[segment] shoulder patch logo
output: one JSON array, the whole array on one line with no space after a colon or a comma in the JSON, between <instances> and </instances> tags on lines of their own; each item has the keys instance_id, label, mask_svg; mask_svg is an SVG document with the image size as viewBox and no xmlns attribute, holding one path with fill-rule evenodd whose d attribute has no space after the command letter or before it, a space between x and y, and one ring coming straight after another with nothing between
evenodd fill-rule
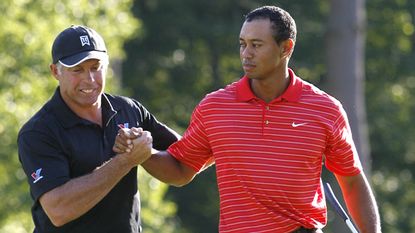
<instances>
[{"instance_id":1,"label":"shoulder patch logo","mask_svg":"<svg viewBox=\"0 0 415 233\"><path fill-rule=\"evenodd\" d=\"M38 181L43 178L43 176L41 174L42 168L37 169L35 172L34 171L31 175L34 180L33 181L33 183L39 182Z\"/></svg>"}]
</instances>

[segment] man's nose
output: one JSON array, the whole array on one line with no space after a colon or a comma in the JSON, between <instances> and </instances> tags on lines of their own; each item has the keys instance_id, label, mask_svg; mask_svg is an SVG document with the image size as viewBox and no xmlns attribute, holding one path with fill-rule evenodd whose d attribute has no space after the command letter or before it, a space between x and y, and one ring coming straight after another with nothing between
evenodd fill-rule
<instances>
[{"instance_id":1,"label":"man's nose","mask_svg":"<svg viewBox=\"0 0 415 233\"><path fill-rule=\"evenodd\" d=\"M241 52L241 57L244 58L252 58L253 54L253 50L252 50L251 46L247 45L249 46L247 46L244 48L243 49Z\"/></svg>"},{"instance_id":2,"label":"man's nose","mask_svg":"<svg viewBox=\"0 0 415 233\"><path fill-rule=\"evenodd\" d=\"M87 79L93 82L94 80L95 82L95 72L91 70L89 70L85 73L87 73L86 76L87 74Z\"/></svg>"}]
</instances>

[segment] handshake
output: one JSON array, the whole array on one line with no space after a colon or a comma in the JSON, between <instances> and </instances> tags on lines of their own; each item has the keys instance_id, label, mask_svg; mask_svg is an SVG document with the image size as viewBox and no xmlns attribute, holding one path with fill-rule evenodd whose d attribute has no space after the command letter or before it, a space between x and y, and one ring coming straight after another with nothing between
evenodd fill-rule
<instances>
[{"instance_id":1,"label":"handshake","mask_svg":"<svg viewBox=\"0 0 415 233\"><path fill-rule=\"evenodd\" d=\"M144 162L151 157L152 151L152 137L150 132L145 131L141 128L137 128L133 127L134 128L123 128L118 131L113 148L113 151L124 158L126 162L127 162L133 166L136 166Z\"/></svg>"}]
</instances>

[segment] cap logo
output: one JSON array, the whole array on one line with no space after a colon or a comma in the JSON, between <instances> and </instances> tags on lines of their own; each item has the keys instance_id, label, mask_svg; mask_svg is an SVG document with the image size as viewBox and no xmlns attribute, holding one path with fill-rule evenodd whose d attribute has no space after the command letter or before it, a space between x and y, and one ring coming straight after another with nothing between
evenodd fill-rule
<instances>
[{"instance_id":1,"label":"cap logo","mask_svg":"<svg viewBox=\"0 0 415 233\"><path fill-rule=\"evenodd\" d=\"M80 36L81 46L87 45L90 46L90 42L88 36Z\"/></svg>"}]
</instances>

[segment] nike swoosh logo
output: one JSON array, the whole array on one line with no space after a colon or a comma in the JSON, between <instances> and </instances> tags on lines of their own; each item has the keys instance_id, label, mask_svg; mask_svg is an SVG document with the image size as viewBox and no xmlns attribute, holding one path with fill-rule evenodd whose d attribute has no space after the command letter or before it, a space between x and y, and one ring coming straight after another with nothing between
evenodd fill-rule
<instances>
[{"instance_id":1,"label":"nike swoosh logo","mask_svg":"<svg viewBox=\"0 0 415 233\"><path fill-rule=\"evenodd\" d=\"M306 125L308 123L300 123L296 124L294 121L292 124L292 127L295 127L293 128Z\"/></svg>"}]
</instances>

